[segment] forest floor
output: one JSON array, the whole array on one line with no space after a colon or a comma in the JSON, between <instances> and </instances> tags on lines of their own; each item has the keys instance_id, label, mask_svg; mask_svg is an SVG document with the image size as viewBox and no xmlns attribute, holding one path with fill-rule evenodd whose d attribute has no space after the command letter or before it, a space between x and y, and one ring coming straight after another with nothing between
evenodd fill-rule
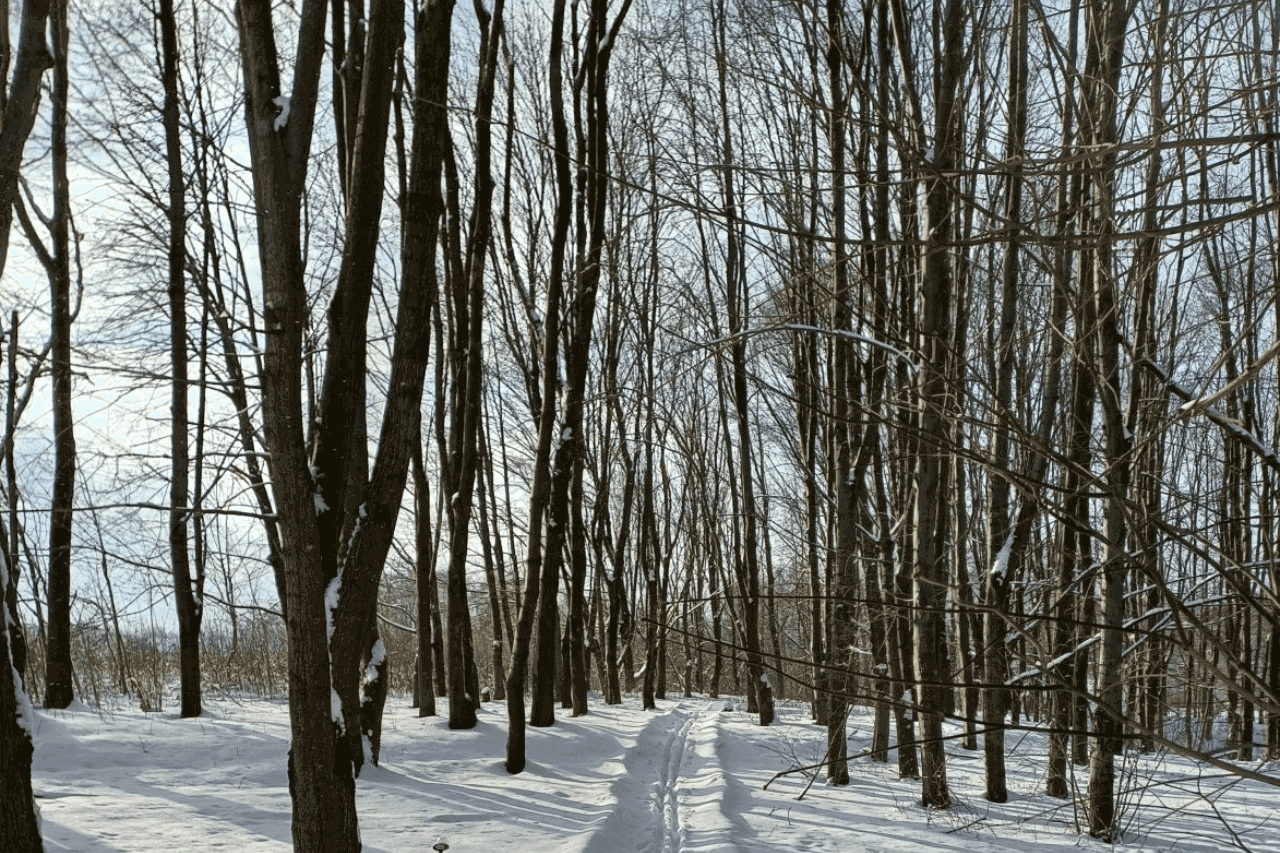
<instances>
[{"instance_id":1,"label":"forest floor","mask_svg":"<svg viewBox=\"0 0 1280 853\"><path fill-rule=\"evenodd\" d=\"M764 786L777 772L822 760L826 732L810 723L806 706L781 702L775 725L763 728L733 700L682 699L659 701L657 711L644 712L635 698L612 708L594 698L589 715L528 732L528 770L513 777L502 768L506 732L505 703L486 704L473 731L448 731L445 717L418 718L402 697L388 699L380 767L366 766L357 783L362 837L366 853L424 853L442 839L453 853L559 853L723 853L891 851L1050 851L1108 847L1077 832L1076 805L1044 796L1044 736L1009 733L1009 803L996 805L984 800L981 755L948 740L948 773L955 807L942 813L921 808L919 781L899 780L896 765L853 759L850 786L830 787L820 778L802 797L806 776L795 772ZM290 847L290 806L287 785L288 712L282 701L212 698L198 720L128 709L96 710L77 704L67 711L38 711L34 779L47 851L144 853L182 851L287 851ZM1131 755L1119 760L1124 837L1115 849L1138 851L1280 851L1280 791L1169 754ZM866 748L871 728L869 713L857 708L849 720L851 755ZM1249 765L1275 776L1280 766ZM1083 771L1075 781L1083 795Z\"/></svg>"}]
</instances>

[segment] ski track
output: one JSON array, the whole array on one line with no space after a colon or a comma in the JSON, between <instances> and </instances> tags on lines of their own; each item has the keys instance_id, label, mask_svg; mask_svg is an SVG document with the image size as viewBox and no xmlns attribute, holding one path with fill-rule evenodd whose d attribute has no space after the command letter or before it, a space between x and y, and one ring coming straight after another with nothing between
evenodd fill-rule
<instances>
[{"instance_id":1,"label":"ski track","mask_svg":"<svg viewBox=\"0 0 1280 853\"><path fill-rule=\"evenodd\" d=\"M662 820L662 853L681 853L684 831L681 824L680 793L681 770L683 766L689 734L698 715L685 712L685 718L679 729L669 740L666 747L660 781L657 792L658 804L657 810Z\"/></svg>"},{"instance_id":2,"label":"ski track","mask_svg":"<svg viewBox=\"0 0 1280 853\"><path fill-rule=\"evenodd\" d=\"M764 789L779 768L819 761L826 747L825 729L815 728L802 704L780 705L780 718L769 730L723 701L672 698L645 712L633 697L623 706L597 706L590 715L529 732L531 761L523 774L507 775L501 760L506 731L503 707L485 705L476 729L450 731L444 716L420 718L409 707L389 707L381 767L365 767L356 789L365 853L422 852L444 837L458 853L834 853L1075 853L1085 842L1072 822L1076 806L1042 794L1044 737L1014 755L1008 804L982 801L982 764L957 746L949 747L948 774L956 808L941 814L919 806L919 781L899 779L894 766L859 759L849 786L815 785L797 801L808 780L801 774L786 775ZM120 708L95 711L79 703L64 711L37 710L33 789L42 811L45 849L53 853L170 853L174 850L285 853L292 848L286 757L289 744L288 708L280 701L211 699L198 720ZM1258 783L1200 775L1201 765L1161 756L1138 756L1127 772L1126 807L1132 809L1123 846L1133 853L1219 853L1227 844L1222 834L1229 827L1239 848L1278 853L1274 789ZM851 754L868 745L872 712L860 710L850 723ZM1217 742L1225 744L1226 722L1215 728Z\"/></svg>"},{"instance_id":3,"label":"ski track","mask_svg":"<svg viewBox=\"0 0 1280 853\"><path fill-rule=\"evenodd\" d=\"M730 782L719 760L721 702L677 700L655 712L634 735L634 740L624 747L622 765L610 788L611 812L573 849L582 853L618 853L624 849L641 853L738 853L742 849L733 843L737 815L725 813L733 805L726 801Z\"/></svg>"}]
</instances>

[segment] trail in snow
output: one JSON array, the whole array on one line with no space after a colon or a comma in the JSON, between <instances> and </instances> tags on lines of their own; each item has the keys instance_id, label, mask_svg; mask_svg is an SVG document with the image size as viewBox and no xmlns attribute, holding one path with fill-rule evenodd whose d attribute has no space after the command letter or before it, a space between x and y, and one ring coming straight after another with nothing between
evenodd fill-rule
<instances>
[{"instance_id":1,"label":"trail in snow","mask_svg":"<svg viewBox=\"0 0 1280 853\"><path fill-rule=\"evenodd\" d=\"M686 713L684 721L677 732L668 741L660 779L657 786L657 801L663 824L662 853L680 853L683 832L680 819L680 772L683 764L688 736L696 718L686 712L678 711L674 713Z\"/></svg>"},{"instance_id":2,"label":"trail in snow","mask_svg":"<svg viewBox=\"0 0 1280 853\"><path fill-rule=\"evenodd\" d=\"M446 717L420 718L400 700L388 703L380 767L365 767L356 786L365 853L424 851L443 837L457 853L920 853L1071 853L1080 846L1076 803L1043 795L1044 736L1032 733L1018 739L1009 758L1011 800L997 805L982 800L981 762L951 741L947 770L956 808L937 814L919 807L919 781L898 779L895 765L858 759L848 787L814 786L798 801L807 779L798 773L763 787L779 769L819 762L826 749L825 729L813 725L804 706L781 702L775 724L760 728L753 716L704 699L662 700L657 711L642 711L634 696L621 706L594 705L586 717L560 719L550 728L529 730L529 769L513 777L502 764L506 730L503 705L484 704L475 730L449 731ZM291 848L287 775L288 709L283 702L209 698L203 718L181 721L173 712L144 714L135 709L36 711L35 793L42 810L45 849L51 853L170 853L175 850L287 853ZM1175 756L1128 756L1124 768L1125 850L1219 853L1230 825L1242 848L1277 851L1274 789L1246 780L1225 780ZM870 742L871 713L860 708L850 717L850 752L859 755ZM1225 744L1225 721L1215 730Z\"/></svg>"},{"instance_id":3,"label":"trail in snow","mask_svg":"<svg viewBox=\"0 0 1280 853\"><path fill-rule=\"evenodd\" d=\"M580 853L615 853L624 849L641 853L678 853L682 850L681 773L689 734L697 719L696 710L681 705L671 705L658 712L648 712L638 720L641 725L620 740L621 760L609 789L608 799L612 807L607 817L581 839Z\"/></svg>"},{"instance_id":4,"label":"trail in snow","mask_svg":"<svg viewBox=\"0 0 1280 853\"><path fill-rule=\"evenodd\" d=\"M749 840L756 833L743 824L740 813L742 807L741 784L720 764L722 703L702 699L663 703L662 709L648 713L648 719L624 749L621 771L610 787L611 813L585 839L580 853L618 853L623 850L650 853L735 853L753 848Z\"/></svg>"}]
</instances>

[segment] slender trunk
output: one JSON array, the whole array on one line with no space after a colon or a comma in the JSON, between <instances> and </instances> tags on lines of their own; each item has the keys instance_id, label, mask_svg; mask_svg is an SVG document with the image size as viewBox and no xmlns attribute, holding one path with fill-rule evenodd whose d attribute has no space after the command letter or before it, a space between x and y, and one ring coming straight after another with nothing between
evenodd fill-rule
<instances>
[{"instance_id":1,"label":"slender trunk","mask_svg":"<svg viewBox=\"0 0 1280 853\"><path fill-rule=\"evenodd\" d=\"M477 499L480 510L479 526L490 612L491 628L491 642L490 663L495 683L492 698L501 702L505 697L504 681L505 666L503 656L503 629L502 612L500 607L495 555L495 544L490 532L490 517L487 500L488 482L485 472L490 462L483 429L478 437L481 442L479 452L481 469L477 477Z\"/></svg>"},{"instance_id":2,"label":"slender trunk","mask_svg":"<svg viewBox=\"0 0 1280 853\"><path fill-rule=\"evenodd\" d=\"M45 34L50 4L45 0L29 0L23 4L18 57L12 88L6 91L9 54L9 10L7 1L0 3L0 53L5 67L0 68L0 108L4 112L0 127L0 274L5 266L13 206L16 198L22 152L36 115L44 69L51 65ZM40 853L43 847L31 780L34 716L20 675L11 638L20 634L20 623L17 630L0 630L0 668L11 674L0 680L0 836L15 853ZM11 322L9 393L5 451L10 501L15 500L12 466L12 437L16 417L13 411L12 396L17 379L13 353L17 346L17 312ZM0 549L0 590L4 590L6 623L10 615L7 600L9 587L16 587L17 576L10 574L9 554ZM18 535L15 512L10 504L11 550L16 554Z\"/></svg>"},{"instance_id":3,"label":"slender trunk","mask_svg":"<svg viewBox=\"0 0 1280 853\"><path fill-rule=\"evenodd\" d=\"M553 7L548 68L557 193L551 245L541 357L543 385L537 418L539 426L531 487L525 589L506 687L509 723L505 768L511 774L521 773L526 766L525 670L528 663L536 618L541 633L554 627L549 618L555 607L556 574L544 571L552 554L544 552L544 522L551 497L551 453L556 420L556 378L559 374L558 350L565 261L572 202L572 186L568 156L567 128L564 113L562 71L565 0L556 0ZM553 646L540 636L537 645L541 654L554 654ZM541 670L541 660L534 659L534 671ZM551 603L544 608L541 602L548 597Z\"/></svg>"},{"instance_id":4,"label":"slender trunk","mask_svg":"<svg viewBox=\"0 0 1280 853\"><path fill-rule=\"evenodd\" d=\"M412 454L412 467L414 483L415 530L415 607L417 631L416 640L417 655L416 662L415 694L419 717L436 716L436 694L433 683L433 654L432 637L434 630L432 614L438 608L432 568L434 544L431 531L429 487L422 460L420 444Z\"/></svg>"},{"instance_id":5,"label":"slender trunk","mask_svg":"<svg viewBox=\"0 0 1280 853\"><path fill-rule=\"evenodd\" d=\"M1086 138L1095 154L1088 159L1092 196L1088 214L1096 305L1099 393L1104 433L1104 456L1107 468L1100 598L1100 639L1098 658L1096 740L1090 759L1086 809L1090 836L1115 838L1115 779L1114 756L1119 752L1123 695L1123 608L1127 564L1125 503L1128 497L1130 437L1123 421L1120 364L1120 306L1112 260L1112 241L1115 230L1116 113L1119 83L1129 12L1127 4L1096 0L1088 8L1089 57L1084 76L1089 127Z\"/></svg>"},{"instance_id":6,"label":"slender trunk","mask_svg":"<svg viewBox=\"0 0 1280 853\"><path fill-rule=\"evenodd\" d=\"M830 381L830 430L834 435L834 465L830 478L835 496L834 512L835 546L829 569L832 579L829 589L831 616L828 625L832 649L826 677L827 779L835 785L849 784L846 724L855 688L854 678L856 638L857 491L853 442L856 372L853 342L841 337L832 342L832 373ZM831 103L828 136L832 174L832 327L838 331L852 331L852 298L846 249L845 157L847 106L842 76L846 47L843 32L843 2L826 0L826 52Z\"/></svg>"},{"instance_id":7,"label":"slender trunk","mask_svg":"<svg viewBox=\"0 0 1280 853\"><path fill-rule=\"evenodd\" d=\"M188 369L185 285L186 235L185 182L180 141L179 113L177 28L172 0L161 0L159 17L162 41L164 100L163 116L168 174L168 294L170 329L171 399L169 548L177 614L180 665L181 717L193 717L201 715L199 644L202 603L199 590L193 589L188 544L190 462L188 448Z\"/></svg>"},{"instance_id":8,"label":"slender trunk","mask_svg":"<svg viewBox=\"0 0 1280 853\"><path fill-rule=\"evenodd\" d=\"M67 107L69 92L67 53L69 36L65 0L54 0L50 15L54 57L54 80L51 94L54 201L50 227L51 257L47 267L51 288L51 366L54 445L54 475L49 536L48 586L49 632L46 648L46 708L66 708L74 698L71 647L71 558L76 452L72 406L71 329L70 195L67 171Z\"/></svg>"},{"instance_id":9,"label":"slender trunk","mask_svg":"<svg viewBox=\"0 0 1280 853\"><path fill-rule=\"evenodd\" d=\"M984 761L987 800L1000 803L1008 800L1004 756L1004 727L1009 708L1008 690L1003 686L1009 677L1009 651L1005 641L1010 592L1019 568L1020 554L1014 552L1016 518L1010 519L1010 487L1007 471L1012 462L1010 422L1013 418L1014 341L1018 304L1020 264L1018 233L1014 229L1005 247L998 338L998 368L995 401L994 469L989 474L990 483L988 556L991 566L984 583L985 629L984 679L988 686L983 695ZM1014 0L1010 21L1008 113L1010 120L1006 161L1016 164L1021 163L1026 130L1027 40L1027 14L1025 0ZM1015 166L1009 176L1005 207L1005 220L1013 224L1021 220L1023 178L1019 166Z\"/></svg>"},{"instance_id":10,"label":"slender trunk","mask_svg":"<svg viewBox=\"0 0 1280 853\"><path fill-rule=\"evenodd\" d=\"M914 129L914 140L925 161L925 206L921 232L925 237L920 270L917 332L923 357L917 384L920 403L919 441L915 475L914 611L916 702L920 709L922 801L926 807L942 809L950 807L941 724L946 695L944 602L947 582L943 497L948 494L947 431L947 385L954 272L951 263L953 225L951 177L959 162L959 89L965 56L962 5L960 0L947 0L942 11L943 54L936 82L934 133L926 135L919 97L913 86L917 78L906 10L900 0L893 5L894 33L908 94L908 106Z\"/></svg>"},{"instance_id":11,"label":"slender trunk","mask_svg":"<svg viewBox=\"0 0 1280 853\"><path fill-rule=\"evenodd\" d=\"M5 598L9 613L8 629L10 650L15 668L26 690L25 676L28 658L28 649L18 609L18 588L20 576L18 557L21 529L19 524L17 475L14 457L14 443L17 420L16 402L18 379L17 363L19 330L19 314L15 309L11 315L8 338L8 385L6 391L6 409L3 453L6 476L8 538L0 536L9 568L8 582L5 588ZM7 5L0 3L7 14ZM6 31L0 37L7 39Z\"/></svg>"},{"instance_id":12,"label":"slender trunk","mask_svg":"<svg viewBox=\"0 0 1280 853\"><path fill-rule=\"evenodd\" d=\"M756 509L751 432L753 426L750 415L746 377L746 343L741 333L745 330L749 309L745 263L737 211L733 140L727 92L727 65L726 8L721 2L717 8L716 34L717 66L724 169L722 182L726 223L725 277L730 349L732 397L737 426L737 471L741 486L741 514L742 532L741 553L735 555L734 563L741 609L741 622L749 682L747 688L748 704L754 706L760 725L769 725L773 721L774 711L771 683L764 669L759 632L760 599Z\"/></svg>"}]
</instances>

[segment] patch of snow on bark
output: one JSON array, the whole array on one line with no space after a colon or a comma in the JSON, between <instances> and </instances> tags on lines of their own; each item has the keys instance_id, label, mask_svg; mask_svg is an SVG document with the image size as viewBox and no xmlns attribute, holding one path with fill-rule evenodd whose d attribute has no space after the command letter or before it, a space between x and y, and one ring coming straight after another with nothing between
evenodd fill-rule
<instances>
[{"instance_id":1,"label":"patch of snow on bark","mask_svg":"<svg viewBox=\"0 0 1280 853\"><path fill-rule=\"evenodd\" d=\"M15 696L17 721L33 744L36 738L35 715L28 696L23 688L21 676L12 662L12 648L8 646L9 654L6 662L11 673L11 681ZM8 587L8 568L5 555L0 551L0 605L5 617L0 622L9 637L13 636L11 615L8 607L3 600L3 593Z\"/></svg>"},{"instance_id":2,"label":"patch of snow on bark","mask_svg":"<svg viewBox=\"0 0 1280 853\"><path fill-rule=\"evenodd\" d=\"M386 659L386 649L383 641L379 638L371 649L370 660L366 668L365 677L365 682L374 682L378 679L377 669Z\"/></svg>"},{"instance_id":3,"label":"patch of snow on bark","mask_svg":"<svg viewBox=\"0 0 1280 853\"><path fill-rule=\"evenodd\" d=\"M334 630L333 615L337 608L340 597L341 573L331 580L326 589L325 596L325 612L327 633L327 637L331 640Z\"/></svg>"},{"instance_id":4,"label":"patch of snow on bark","mask_svg":"<svg viewBox=\"0 0 1280 853\"><path fill-rule=\"evenodd\" d=\"M273 127L277 132L286 127L289 118L291 106L291 98L287 95L279 95L273 99L272 103L280 109L280 112L275 119Z\"/></svg>"},{"instance_id":5,"label":"patch of snow on bark","mask_svg":"<svg viewBox=\"0 0 1280 853\"><path fill-rule=\"evenodd\" d=\"M338 728L340 734L345 734L345 726L343 718L343 708L341 700L335 689L331 688L331 718Z\"/></svg>"},{"instance_id":6,"label":"patch of snow on bark","mask_svg":"<svg viewBox=\"0 0 1280 853\"><path fill-rule=\"evenodd\" d=\"M1014 536L1014 532L1011 530L1002 547L995 557L994 563L991 572L992 577L996 580L1001 582L1005 581L1008 570Z\"/></svg>"}]
</instances>

